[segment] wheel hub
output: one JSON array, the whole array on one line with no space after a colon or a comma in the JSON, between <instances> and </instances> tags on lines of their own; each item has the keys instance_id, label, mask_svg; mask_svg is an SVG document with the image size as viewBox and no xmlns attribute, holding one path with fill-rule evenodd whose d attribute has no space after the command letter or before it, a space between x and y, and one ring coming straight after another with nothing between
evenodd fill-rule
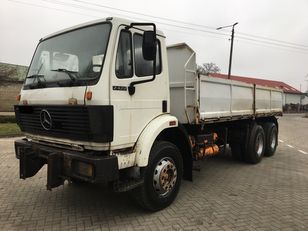
<instances>
[{"instance_id":1,"label":"wheel hub","mask_svg":"<svg viewBox=\"0 0 308 231\"><path fill-rule=\"evenodd\" d=\"M273 132L271 136L271 142L270 146L272 150L274 150L276 145L276 133Z\"/></svg>"},{"instance_id":2,"label":"wheel hub","mask_svg":"<svg viewBox=\"0 0 308 231\"><path fill-rule=\"evenodd\" d=\"M264 145L264 141L261 135L259 133L256 139L256 152L258 156L262 156L261 155L263 151Z\"/></svg>"},{"instance_id":3,"label":"wheel hub","mask_svg":"<svg viewBox=\"0 0 308 231\"><path fill-rule=\"evenodd\" d=\"M175 165L172 159L168 158L162 158L158 163L154 170L153 179L153 186L155 190L156 193L161 196L165 196L172 191L175 185L177 178L177 170Z\"/></svg>"}]
</instances>

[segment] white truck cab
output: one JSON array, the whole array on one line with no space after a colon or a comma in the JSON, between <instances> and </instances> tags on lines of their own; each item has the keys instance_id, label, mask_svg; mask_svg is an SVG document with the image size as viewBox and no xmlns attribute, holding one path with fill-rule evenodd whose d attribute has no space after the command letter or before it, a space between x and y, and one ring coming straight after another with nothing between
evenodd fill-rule
<instances>
[{"instance_id":1,"label":"white truck cab","mask_svg":"<svg viewBox=\"0 0 308 231\"><path fill-rule=\"evenodd\" d=\"M281 114L280 105L280 94L278 90L261 88L252 85L220 80L216 81L196 74L195 52L184 44L167 48L164 34L152 23L136 23L118 18L107 18L69 28L47 36L40 40L33 57L20 96L19 104L15 106L16 119L26 138L15 142L16 157L20 160L20 178L24 179L34 176L44 164L48 164L47 177L47 188L51 189L63 184L66 179L74 182L85 181L94 183L111 182L116 191L126 191L133 190L138 203L150 210L159 210L171 204L178 192L182 177L192 180L192 161L219 153L230 142L234 156L252 163L258 163L264 155L272 155L277 147L278 125L275 115ZM221 93L232 92L223 96L215 89L226 89Z\"/></svg>"},{"instance_id":2,"label":"white truck cab","mask_svg":"<svg viewBox=\"0 0 308 231\"><path fill-rule=\"evenodd\" d=\"M169 101L168 80L168 70L165 39L161 32L157 31L158 48L157 53L157 72L155 80L143 84L141 89L136 89L134 94L128 97L127 88L131 82L151 79L153 75L152 61L144 60L142 54L142 40L143 30L135 28L126 29L132 22L116 18L110 18L106 20L100 20L64 30L41 39L33 58L25 84L21 92L21 104L34 105L71 105L104 106L113 107L113 122L110 127L114 133L104 143L89 139L85 140L65 139L60 135L60 143L67 142L68 145L73 144L79 145L91 150L114 150L132 147L136 141L141 132L149 122L161 114L169 112L170 108L166 105L163 112L163 102ZM33 139L44 137L45 130L42 134L38 132L31 134ZM57 136L45 136L44 139L57 143ZM91 94L90 99L85 96Z\"/></svg>"}]
</instances>

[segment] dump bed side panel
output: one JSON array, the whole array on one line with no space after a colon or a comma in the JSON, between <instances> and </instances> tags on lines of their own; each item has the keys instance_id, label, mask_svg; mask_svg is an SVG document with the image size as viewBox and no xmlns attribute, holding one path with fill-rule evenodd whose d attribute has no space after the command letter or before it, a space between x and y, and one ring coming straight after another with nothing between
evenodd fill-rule
<instances>
[{"instance_id":1,"label":"dump bed side panel","mask_svg":"<svg viewBox=\"0 0 308 231\"><path fill-rule=\"evenodd\" d=\"M220 120L225 118L230 119L234 119L257 116L274 115L278 113L282 113L282 91L276 89L264 87L232 80L213 78L214 77L200 76L200 101L199 108L201 120Z\"/></svg>"},{"instance_id":2,"label":"dump bed side panel","mask_svg":"<svg viewBox=\"0 0 308 231\"><path fill-rule=\"evenodd\" d=\"M204 120L213 119L218 119L224 117L253 115L253 94L254 90L252 85L239 82L228 80L214 78L210 77L202 76L200 78L200 118Z\"/></svg>"},{"instance_id":3,"label":"dump bed side panel","mask_svg":"<svg viewBox=\"0 0 308 231\"><path fill-rule=\"evenodd\" d=\"M276 90L276 89L259 86L257 84L256 89L256 115L261 114L266 114L278 112L282 112L282 93L280 90Z\"/></svg>"},{"instance_id":4,"label":"dump bed side panel","mask_svg":"<svg viewBox=\"0 0 308 231\"><path fill-rule=\"evenodd\" d=\"M196 57L194 51L186 44L179 44L168 47L168 55L170 87L170 108L171 114L177 117L180 123L187 124L185 123L214 122L236 120L261 116L270 116L282 114L282 106L283 94L280 90L272 88L264 87L233 80L204 76L198 76L196 73Z\"/></svg>"}]
</instances>

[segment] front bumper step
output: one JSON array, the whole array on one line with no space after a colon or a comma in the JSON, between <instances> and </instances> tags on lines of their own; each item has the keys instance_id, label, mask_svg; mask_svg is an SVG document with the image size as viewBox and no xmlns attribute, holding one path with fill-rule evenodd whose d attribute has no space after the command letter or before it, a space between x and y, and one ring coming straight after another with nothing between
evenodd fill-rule
<instances>
[{"instance_id":1,"label":"front bumper step","mask_svg":"<svg viewBox=\"0 0 308 231\"><path fill-rule=\"evenodd\" d=\"M47 163L47 189L50 190L63 184L65 179L80 179L87 182L96 183L110 182L117 181L119 177L118 161L116 156L104 155L101 153L93 151L81 152L57 148L39 144L24 139L15 141L15 150L16 156L20 161L20 178L25 179L34 176Z\"/></svg>"}]
</instances>

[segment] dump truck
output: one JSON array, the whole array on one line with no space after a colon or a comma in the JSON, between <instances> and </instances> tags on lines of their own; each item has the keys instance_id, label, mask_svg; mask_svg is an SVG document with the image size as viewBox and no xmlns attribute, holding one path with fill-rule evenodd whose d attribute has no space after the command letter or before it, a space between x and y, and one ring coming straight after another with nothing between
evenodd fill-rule
<instances>
[{"instance_id":1,"label":"dump truck","mask_svg":"<svg viewBox=\"0 0 308 231\"><path fill-rule=\"evenodd\" d=\"M25 138L15 141L15 153L20 165L20 179L32 178L43 166L47 164L47 190L63 185L66 180L77 184L83 182L108 184L117 192L130 191L135 201L148 210L155 211L165 208L173 202L179 191L182 179L193 181L193 165L196 161L205 159L223 152L230 146L234 159L256 165L265 156L272 156L275 152L278 142L278 124L276 116L282 115L282 94L281 90L230 80L204 76L197 73L196 54L193 49L184 43L166 47L164 34L156 28L155 23L137 22L111 17L76 26L57 32L40 39L35 51L15 108L16 120Z\"/></svg>"}]
</instances>

